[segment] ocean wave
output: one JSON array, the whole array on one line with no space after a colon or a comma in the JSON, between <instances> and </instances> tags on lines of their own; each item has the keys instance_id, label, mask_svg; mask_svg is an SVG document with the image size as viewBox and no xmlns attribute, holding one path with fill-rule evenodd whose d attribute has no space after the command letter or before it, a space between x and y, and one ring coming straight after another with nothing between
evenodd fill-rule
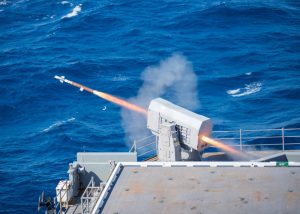
<instances>
[{"instance_id":1,"label":"ocean wave","mask_svg":"<svg viewBox=\"0 0 300 214\"><path fill-rule=\"evenodd\" d=\"M81 12L81 8L82 4L78 4L80 5L75 6L71 12L61 18L62 19L66 18L70 18L78 15L79 12Z\"/></svg>"},{"instance_id":2,"label":"ocean wave","mask_svg":"<svg viewBox=\"0 0 300 214\"><path fill-rule=\"evenodd\" d=\"M128 79L128 77L120 75L116 75L118 76L113 77L112 81L117 82L127 81Z\"/></svg>"},{"instance_id":3,"label":"ocean wave","mask_svg":"<svg viewBox=\"0 0 300 214\"><path fill-rule=\"evenodd\" d=\"M255 82L250 84L245 84L245 87L243 88L233 89L231 90L227 90L227 94L228 94L234 97L239 97L249 95L260 91L262 87L262 83L259 82Z\"/></svg>"},{"instance_id":4,"label":"ocean wave","mask_svg":"<svg viewBox=\"0 0 300 214\"><path fill-rule=\"evenodd\" d=\"M61 4L64 5L68 4L72 6L74 5L68 1L62 1Z\"/></svg>"},{"instance_id":5,"label":"ocean wave","mask_svg":"<svg viewBox=\"0 0 300 214\"><path fill-rule=\"evenodd\" d=\"M281 99L284 98L284 99L299 100L300 98L300 88L287 88L285 89L278 90L275 92L273 92L272 97Z\"/></svg>"},{"instance_id":6,"label":"ocean wave","mask_svg":"<svg viewBox=\"0 0 300 214\"><path fill-rule=\"evenodd\" d=\"M293 1L246 1L242 0L178 1L136 1L86 1L60 0L56 1L0 0L1 38L0 63L0 168L11 168L9 174L0 174L5 194L1 194L0 201L5 201L0 210L9 213L32 213L36 208L36 198L42 189L51 194L58 178L65 177L64 167L71 162L78 151L127 151L127 134L122 125L120 107L55 81L53 75L63 75L74 81L128 99L138 93L143 81L140 77L143 69L160 61L174 52L181 51L191 62L196 73L201 104L196 110L211 116L216 124L215 130L229 130L243 128L291 128L300 127L299 107L300 101L300 94L299 36L298 28L300 7ZM246 84L262 82L261 91L246 96ZM30 194L24 206L17 206L18 195L10 194L17 188L22 191L21 195ZM173 95L175 91L168 91L163 98L179 104ZM289 5L298 11L289 9L284 5ZM29 173L22 173L28 168Z\"/></svg>"},{"instance_id":7,"label":"ocean wave","mask_svg":"<svg viewBox=\"0 0 300 214\"><path fill-rule=\"evenodd\" d=\"M226 25L228 28L232 28L236 26L239 26L241 21L250 22L264 20L264 22L273 22L284 23L286 19L282 18L290 15L284 7L280 4L276 5L276 3L270 5L262 3L248 3L242 1L238 3L228 2L217 2L200 5L196 10L191 10L187 12L176 15L169 18L173 21L164 23L164 28L170 29L193 28L200 28L217 29L218 27Z\"/></svg>"},{"instance_id":8,"label":"ocean wave","mask_svg":"<svg viewBox=\"0 0 300 214\"><path fill-rule=\"evenodd\" d=\"M5 0L1 1L0 2L0 6L3 6L8 4L9 3Z\"/></svg>"},{"instance_id":9,"label":"ocean wave","mask_svg":"<svg viewBox=\"0 0 300 214\"><path fill-rule=\"evenodd\" d=\"M48 127L42 130L44 131L41 132L46 133L52 130L65 124L71 122L75 120L75 118L73 117L67 120L61 121L59 121L54 123Z\"/></svg>"}]
</instances>

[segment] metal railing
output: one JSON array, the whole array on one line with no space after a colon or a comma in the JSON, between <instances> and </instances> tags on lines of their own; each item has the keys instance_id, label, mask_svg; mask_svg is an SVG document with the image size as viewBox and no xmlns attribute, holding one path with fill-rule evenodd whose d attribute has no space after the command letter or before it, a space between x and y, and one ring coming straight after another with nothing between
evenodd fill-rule
<instances>
[{"instance_id":1,"label":"metal railing","mask_svg":"<svg viewBox=\"0 0 300 214\"><path fill-rule=\"evenodd\" d=\"M228 131L213 131L213 138L221 141L232 147L235 147L241 150L257 150L259 147L261 150L268 149L272 149L285 151L286 150L290 150L300 144L300 128L281 128L279 129L271 129L243 130L243 129Z\"/></svg>"},{"instance_id":2,"label":"metal railing","mask_svg":"<svg viewBox=\"0 0 300 214\"><path fill-rule=\"evenodd\" d=\"M59 198L59 203L55 204L54 206L54 213L61 214L62 214L62 209L64 208L68 208L69 206L68 190L69 190L68 185L68 183L69 185L68 180L64 180L64 184L63 185L60 189L56 195L56 197L54 199L54 203L56 203L57 198ZM64 202L62 201L65 195L66 195L66 202ZM59 210L57 213L57 209L59 208ZM63 193L62 195L62 191L64 191Z\"/></svg>"},{"instance_id":3,"label":"metal railing","mask_svg":"<svg viewBox=\"0 0 300 214\"><path fill-rule=\"evenodd\" d=\"M225 131L213 131L212 136L213 138L222 142L230 146L240 150L265 150L269 149L286 151L284 150L290 150L294 148L298 145L300 145L300 128L282 128L278 129L258 129L256 130L248 129L242 130L244 129ZM140 159L144 160L152 156L156 156L157 142L158 140L156 136L151 135L144 138L134 142L129 152L137 152ZM208 146L211 148L216 148L213 146Z\"/></svg>"},{"instance_id":4,"label":"metal railing","mask_svg":"<svg viewBox=\"0 0 300 214\"><path fill-rule=\"evenodd\" d=\"M81 204L82 214L89 214L93 209L96 202L100 195L101 191L101 187L99 186L95 186L94 178L92 177L85 190L83 194L82 195L81 200Z\"/></svg>"},{"instance_id":5,"label":"metal railing","mask_svg":"<svg viewBox=\"0 0 300 214\"><path fill-rule=\"evenodd\" d=\"M157 137L154 135L150 135L134 142L129 152L137 152L137 155L139 159L146 159L149 157L154 156L156 155L157 147Z\"/></svg>"}]
</instances>

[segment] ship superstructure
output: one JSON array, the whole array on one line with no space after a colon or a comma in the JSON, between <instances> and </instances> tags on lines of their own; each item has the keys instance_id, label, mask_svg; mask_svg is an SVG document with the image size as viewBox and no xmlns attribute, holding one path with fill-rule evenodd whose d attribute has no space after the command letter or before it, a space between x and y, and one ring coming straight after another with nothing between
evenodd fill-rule
<instances>
[{"instance_id":1,"label":"ship superstructure","mask_svg":"<svg viewBox=\"0 0 300 214\"><path fill-rule=\"evenodd\" d=\"M53 202L47 203L42 196L39 201L39 205L47 205L46 213L63 213L72 214L83 213L214 213L220 212L239 213L300 213L300 159L300 151L291 149L298 145L300 129L241 130L226 132L212 132L212 123L210 119L187 110L161 98L152 100L147 111L147 127L153 135L135 142L129 152L94 153L84 152L77 153L77 160L70 164L68 169L69 179L60 181L56 189L56 196ZM271 143L266 144L256 143L258 139L269 139ZM236 144L230 145L222 143L214 138L224 141L230 141ZM75 87L84 88L79 84L75 83ZM59 81L67 82L64 78ZM94 90L87 88L94 94ZM294 139L288 143L287 139ZM275 141L279 139L280 143Z\"/></svg>"}]
</instances>

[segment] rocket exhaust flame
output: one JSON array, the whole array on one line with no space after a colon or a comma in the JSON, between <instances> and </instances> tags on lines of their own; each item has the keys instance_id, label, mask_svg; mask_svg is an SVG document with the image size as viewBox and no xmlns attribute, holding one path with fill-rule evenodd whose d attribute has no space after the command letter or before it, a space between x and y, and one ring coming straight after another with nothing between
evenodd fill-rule
<instances>
[{"instance_id":1,"label":"rocket exhaust flame","mask_svg":"<svg viewBox=\"0 0 300 214\"><path fill-rule=\"evenodd\" d=\"M134 104L128 102L124 100L111 95L100 91L94 90L90 88L75 82L65 79L65 77L63 76L55 76L54 78L59 80L62 84L64 82L69 84L78 88L82 91L86 91L91 93L106 100L114 103L121 106L133 111L140 113L146 116L147 116L147 110L141 107Z\"/></svg>"},{"instance_id":2,"label":"rocket exhaust flame","mask_svg":"<svg viewBox=\"0 0 300 214\"><path fill-rule=\"evenodd\" d=\"M91 93L101 98L133 111L140 113L147 117L147 110L141 107L109 94L100 91L94 90L90 88L75 82L68 80L63 76L55 76L54 78L59 80L62 83L67 83L71 85L80 89L80 91L86 91ZM245 155L244 154L227 145L224 144L205 136L199 136L200 139L205 142L209 144L219 148L227 152L243 157Z\"/></svg>"},{"instance_id":3,"label":"rocket exhaust flame","mask_svg":"<svg viewBox=\"0 0 300 214\"><path fill-rule=\"evenodd\" d=\"M215 140L205 136L203 136L202 135L201 140L209 144L225 151L239 156L244 157L245 155L241 152L229 146Z\"/></svg>"},{"instance_id":4,"label":"rocket exhaust flame","mask_svg":"<svg viewBox=\"0 0 300 214\"><path fill-rule=\"evenodd\" d=\"M94 91L93 93L98 96L104 99L119 105L124 107L130 110L144 114L146 117L147 115L147 110L143 108L133 104L121 99L108 94L103 92L98 91Z\"/></svg>"}]
</instances>

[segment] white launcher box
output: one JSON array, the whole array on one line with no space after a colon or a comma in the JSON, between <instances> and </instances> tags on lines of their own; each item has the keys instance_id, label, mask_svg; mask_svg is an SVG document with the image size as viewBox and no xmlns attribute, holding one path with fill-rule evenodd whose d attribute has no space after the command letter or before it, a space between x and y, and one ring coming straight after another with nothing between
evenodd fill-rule
<instances>
[{"instance_id":1,"label":"white launcher box","mask_svg":"<svg viewBox=\"0 0 300 214\"><path fill-rule=\"evenodd\" d=\"M176 124L177 128L178 128L181 141L181 143L199 151L203 149L203 147L206 143L201 140L201 136L210 136L212 129L212 123L210 119L204 116L195 113L174 104L168 101L161 98L157 98L152 100L149 106L148 111L147 128L151 130L154 135L158 136L161 130L161 125L165 122Z\"/></svg>"}]
</instances>

